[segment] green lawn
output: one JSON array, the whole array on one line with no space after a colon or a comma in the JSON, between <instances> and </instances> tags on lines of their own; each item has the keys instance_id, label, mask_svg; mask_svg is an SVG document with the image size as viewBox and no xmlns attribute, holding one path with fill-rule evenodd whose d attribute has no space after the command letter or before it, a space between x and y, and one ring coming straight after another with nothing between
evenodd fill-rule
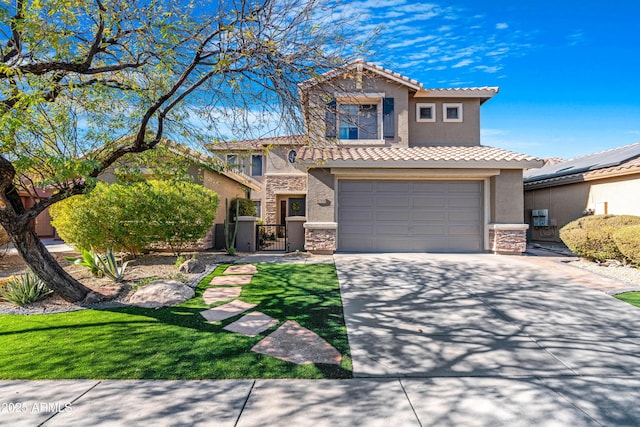
<instances>
[{"instance_id":1,"label":"green lawn","mask_svg":"<svg viewBox=\"0 0 640 427\"><path fill-rule=\"evenodd\" d=\"M640 307L640 292L628 292L624 293L615 295L615 297L630 304Z\"/></svg>"},{"instance_id":2,"label":"green lawn","mask_svg":"<svg viewBox=\"0 0 640 427\"><path fill-rule=\"evenodd\" d=\"M198 313L208 307L200 298L213 276L222 274L226 266L220 266L198 286L195 297L179 306L159 309L125 308L102 310L87 310L58 314L23 316L15 315L0 315L0 379L69 379L73 378L154 379L291 378L346 378L351 376L351 362L336 272L332 265L258 264L258 272L249 285L244 285L241 300L259 305L254 308L281 321L294 320L324 338L343 355L342 365L297 365L249 351L253 345L273 331L275 327L254 338L224 331L223 327L236 320L239 316L214 324L207 323Z\"/></svg>"}]
</instances>

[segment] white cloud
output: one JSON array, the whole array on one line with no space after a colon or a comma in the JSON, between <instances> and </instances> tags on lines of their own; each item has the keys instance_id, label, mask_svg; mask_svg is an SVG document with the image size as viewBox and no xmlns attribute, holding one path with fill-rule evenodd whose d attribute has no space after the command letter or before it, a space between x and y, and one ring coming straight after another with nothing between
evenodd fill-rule
<instances>
[{"instance_id":1,"label":"white cloud","mask_svg":"<svg viewBox=\"0 0 640 427\"><path fill-rule=\"evenodd\" d=\"M467 66L473 63L474 63L474 61L470 59L466 59L459 61L459 62L452 66L452 68L459 68Z\"/></svg>"},{"instance_id":2,"label":"white cloud","mask_svg":"<svg viewBox=\"0 0 640 427\"><path fill-rule=\"evenodd\" d=\"M451 7L442 2L426 0L345 0L347 5L354 13L354 19L365 17L360 28L380 24L381 32L378 45L373 49L377 51L376 60L391 69L408 70L413 67L425 71L457 70L453 75L472 73L492 74L492 79L499 78L498 73L504 75L505 63L510 57L521 55L532 47L528 42L533 35L515 27L515 23L495 22L479 7Z\"/></svg>"},{"instance_id":3,"label":"white cloud","mask_svg":"<svg viewBox=\"0 0 640 427\"><path fill-rule=\"evenodd\" d=\"M583 31L577 30L567 36L567 39L569 46L575 46L584 42L585 40L585 35Z\"/></svg>"},{"instance_id":4,"label":"white cloud","mask_svg":"<svg viewBox=\"0 0 640 427\"><path fill-rule=\"evenodd\" d=\"M394 49L404 47L412 46L423 42L432 40L436 38L437 37L432 35L429 35L421 37L407 39L401 42L389 44L387 48Z\"/></svg>"},{"instance_id":5,"label":"white cloud","mask_svg":"<svg viewBox=\"0 0 640 427\"><path fill-rule=\"evenodd\" d=\"M500 66L493 66L479 65L474 67L473 68L473 69L486 72L492 74L502 70L504 68Z\"/></svg>"}]
</instances>

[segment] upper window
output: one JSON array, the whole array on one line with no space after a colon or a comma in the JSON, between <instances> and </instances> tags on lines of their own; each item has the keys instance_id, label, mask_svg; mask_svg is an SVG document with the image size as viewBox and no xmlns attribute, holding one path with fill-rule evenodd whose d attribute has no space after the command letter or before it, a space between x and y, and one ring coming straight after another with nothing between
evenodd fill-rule
<instances>
[{"instance_id":1,"label":"upper window","mask_svg":"<svg viewBox=\"0 0 640 427\"><path fill-rule=\"evenodd\" d=\"M463 112L462 103L443 103L443 122L463 122Z\"/></svg>"},{"instance_id":2,"label":"upper window","mask_svg":"<svg viewBox=\"0 0 640 427\"><path fill-rule=\"evenodd\" d=\"M416 122L434 122L436 121L435 103L416 103Z\"/></svg>"},{"instance_id":3,"label":"upper window","mask_svg":"<svg viewBox=\"0 0 640 427\"><path fill-rule=\"evenodd\" d=\"M383 93L368 93L366 94L341 94L336 98L329 101L326 106L325 119L325 137L354 141L363 141L370 144L382 143L384 139L391 139L395 137L394 98L385 97Z\"/></svg>"},{"instance_id":4,"label":"upper window","mask_svg":"<svg viewBox=\"0 0 640 427\"><path fill-rule=\"evenodd\" d=\"M262 176L263 174L263 156L261 155L252 155L251 160L251 175L254 176Z\"/></svg>"},{"instance_id":5,"label":"upper window","mask_svg":"<svg viewBox=\"0 0 640 427\"><path fill-rule=\"evenodd\" d=\"M227 154L226 157L226 161L228 165L236 165L237 163L237 156L234 154Z\"/></svg>"},{"instance_id":6,"label":"upper window","mask_svg":"<svg viewBox=\"0 0 640 427\"><path fill-rule=\"evenodd\" d=\"M346 140L375 140L380 139L380 123L378 115L379 109L379 105L367 103L368 104L339 104L338 116L339 126L339 138Z\"/></svg>"}]
</instances>

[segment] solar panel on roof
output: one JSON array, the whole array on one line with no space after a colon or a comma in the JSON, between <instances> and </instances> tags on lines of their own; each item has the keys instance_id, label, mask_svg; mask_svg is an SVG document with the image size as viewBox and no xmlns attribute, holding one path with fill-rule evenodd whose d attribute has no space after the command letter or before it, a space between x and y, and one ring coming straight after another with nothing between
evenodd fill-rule
<instances>
[{"instance_id":1,"label":"solar panel on roof","mask_svg":"<svg viewBox=\"0 0 640 427\"><path fill-rule=\"evenodd\" d=\"M617 166L630 160L640 157L640 143L634 144L606 151L577 158L553 165L549 165L538 169L531 169L524 172L524 182L530 182L570 175L611 167Z\"/></svg>"}]
</instances>

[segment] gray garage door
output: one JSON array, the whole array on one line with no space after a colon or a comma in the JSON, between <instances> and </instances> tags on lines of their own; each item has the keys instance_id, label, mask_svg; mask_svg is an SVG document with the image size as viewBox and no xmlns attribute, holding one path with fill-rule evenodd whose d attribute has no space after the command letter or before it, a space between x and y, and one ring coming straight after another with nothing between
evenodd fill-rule
<instances>
[{"instance_id":1,"label":"gray garage door","mask_svg":"<svg viewBox=\"0 0 640 427\"><path fill-rule=\"evenodd\" d=\"M391 252L474 252L483 250L483 210L482 181L403 181L343 180L339 183L338 230L338 251Z\"/></svg>"}]
</instances>

